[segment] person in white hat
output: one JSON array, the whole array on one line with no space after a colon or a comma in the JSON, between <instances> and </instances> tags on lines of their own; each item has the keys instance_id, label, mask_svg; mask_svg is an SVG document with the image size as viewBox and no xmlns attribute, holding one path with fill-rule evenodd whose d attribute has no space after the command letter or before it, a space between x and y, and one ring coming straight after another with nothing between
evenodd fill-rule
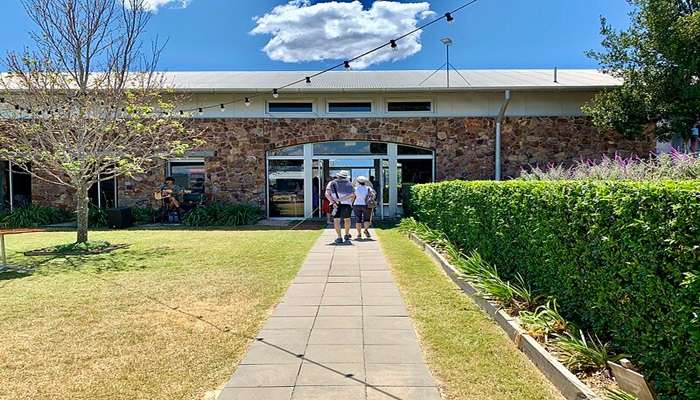
<instances>
[{"instance_id":1,"label":"person in white hat","mask_svg":"<svg viewBox=\"0 0 700 400\"><path fill-rule=\"evenodd\" d=\"M371 219L371 212L369 208L376 199L376 194L368 183L368 179L362 175L356 178L357 184L355 188L355 196L353 206L356 222L357 235L356 240L362 239L362 230L364 227L364 232L367 239L371 238L369 230Z\"/></svg>"},{"instance_id":2,"label":"person in white hat","mask_svg":"<svg viewBox=\"0 0 700 400\"><path fill-rule=\"evenodd\" d=\"M337 173L334 180L327 185L325 195L333 207L332 212L335 230L337 234L336 244L341 244L344 242L349 242L351 237L350 233L352 209L352 206L355 195L353 186L349 179L349 173L343 170ZM341 220L343 221L345 234L343 238L341 228Z\"/></svg>"}]
</instances>

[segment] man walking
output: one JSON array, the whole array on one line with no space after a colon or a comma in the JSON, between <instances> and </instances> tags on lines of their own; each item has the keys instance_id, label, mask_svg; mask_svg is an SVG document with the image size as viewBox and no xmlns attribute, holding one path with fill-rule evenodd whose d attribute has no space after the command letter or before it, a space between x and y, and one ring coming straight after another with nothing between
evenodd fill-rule
<instances>
[{"instance_id":1,"label":"man walking","mask_svg":"<svg viewBox=\"0 0 700 400\"><path fill-rule=\"evenodd\" d=\"M325 195L333 207L332 212L335 230L337 234L336 244L341 244L349 241L351 237L350 233L351 223L352 206L354 198L354 189L352 184L349 180L349 175L347 171L341 171L336 174L335 179L328 184L325 193ZM341 220L343 220L345 233L343 238L341 231Z\"/></svg>"}]
</instances>

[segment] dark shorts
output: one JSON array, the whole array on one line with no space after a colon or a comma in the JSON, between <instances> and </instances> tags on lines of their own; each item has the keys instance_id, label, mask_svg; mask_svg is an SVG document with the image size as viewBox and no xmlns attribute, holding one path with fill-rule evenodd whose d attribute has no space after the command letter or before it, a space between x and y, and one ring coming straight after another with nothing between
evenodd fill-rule
<instances>
[{"instance_id":1,"label":"dark shorts","mask_svg":"<svg viewBox=\"0 0 700 400\"><path fill-rule=\"evenodd\" d=\"M366 205L354 205L353 208L356 219L356 223L359 224L370 221L371 213L371 212Z\"/></svg>"},{"instance_id":2,"label":"dark shorts","mask_svg":"<svg viewBox=\"0 0 700 400\"><path fill-rule=\"evenodd\" d=\"M352 206L347 204L342 204L338 206L338 209L334 218L346 219L351 218L352 212Z\"/></svg>"}]
</instances>

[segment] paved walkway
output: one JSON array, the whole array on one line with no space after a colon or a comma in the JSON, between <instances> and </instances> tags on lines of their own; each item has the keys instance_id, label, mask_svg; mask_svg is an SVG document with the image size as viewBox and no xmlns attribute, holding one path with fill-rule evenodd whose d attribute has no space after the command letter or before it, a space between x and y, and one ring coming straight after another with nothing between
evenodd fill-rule
<instances>
[{"instance_id":1,"label":"paved walkway","mask_svg":"<svg viewBox=\"0 0 700 400\"><path fill-rule=\"evenodd\" d=\"M311 250L296 278L254 342L250 346L240 365L220 395L219 400L439 400L440 396L435 383L425 363L411 322L380 247L377 241L353 241L352 245L329 245L335 237L333 230L326 230Z\"/></svg>"}]
</instances>

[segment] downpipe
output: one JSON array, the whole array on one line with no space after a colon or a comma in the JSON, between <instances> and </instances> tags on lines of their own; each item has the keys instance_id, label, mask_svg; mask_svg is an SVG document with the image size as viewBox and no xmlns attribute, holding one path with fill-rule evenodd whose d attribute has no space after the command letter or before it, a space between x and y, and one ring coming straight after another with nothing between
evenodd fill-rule
<instances>
[{"instance_id":1,"label":"downpipe","mask_svg":"<svg viewBox=\"0 0 700 400\"><path fill-rule=\"evenodd\" d=\"M505 117L506 112L511 100L511 90L506 90L504 94L504 101L501 105L498 116L496 118L495 146L495 172L494 176L496 181L501 181L501 137L502 123Z\"/></svg>"}]
</instances>

